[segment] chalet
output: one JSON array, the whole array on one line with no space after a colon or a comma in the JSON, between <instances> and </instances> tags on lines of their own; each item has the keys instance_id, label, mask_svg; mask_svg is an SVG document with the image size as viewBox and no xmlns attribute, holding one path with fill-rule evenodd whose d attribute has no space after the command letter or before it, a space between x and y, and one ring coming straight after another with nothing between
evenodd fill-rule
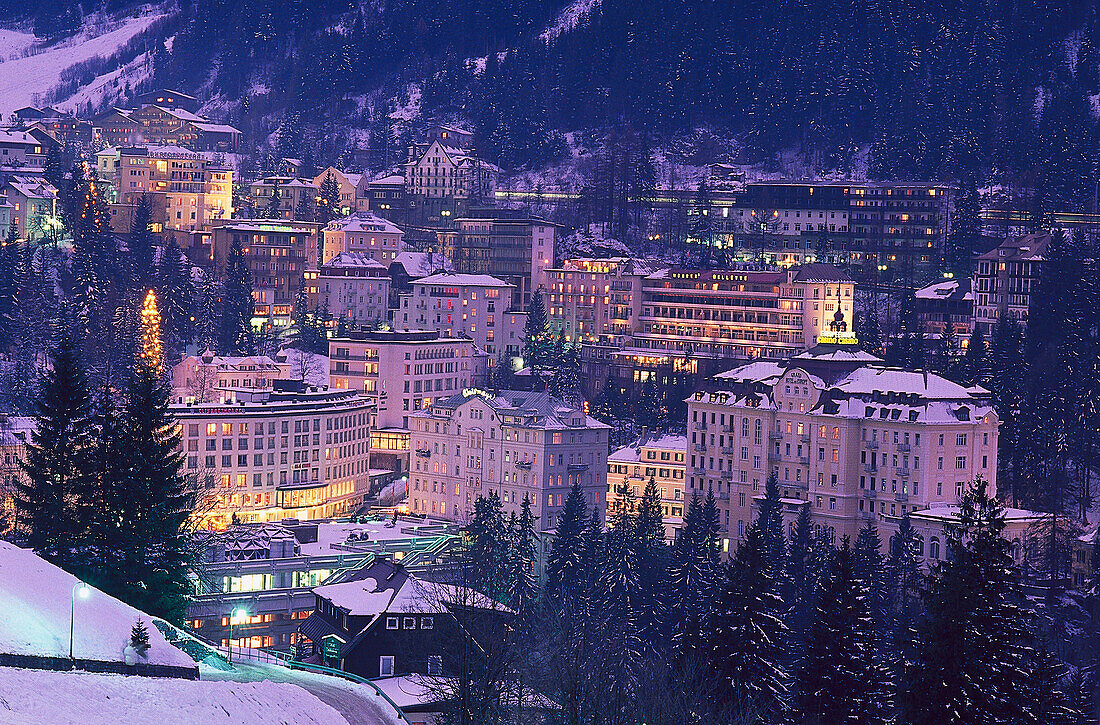
<instances>
[{"instance_id":1,"label":"chalet","mask_svg":"<svg viewBox=\"0 0 1100 725\"><path fill-rule=\"evenodd\" d=\"M312 644L306 658L367 678L388 677L405 674L442 675L456 668L451 654L460 648L454 646L466 636L480 642L481 632L499 634L511 611L483 595L467 588L425 581L412 576L404 567L387 559L379 558L356 574L356 580L315 587L316 604L314 612L300 625L299 632Z\"/></svg>"}]
</instances>

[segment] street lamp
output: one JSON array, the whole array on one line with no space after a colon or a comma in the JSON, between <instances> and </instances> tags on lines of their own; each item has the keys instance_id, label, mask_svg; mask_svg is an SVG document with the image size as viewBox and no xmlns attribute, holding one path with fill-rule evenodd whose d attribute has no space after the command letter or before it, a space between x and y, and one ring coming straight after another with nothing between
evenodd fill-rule
<instances>
[{"instance_id":1,"label":"street lamp","mask_svg":"<svg viewBox=\"0 0 1100 725\"><path fill-rule=\"evenodd\" d=\"M232 664L232 650L234 634L234 625L243 619L247 620L249 614L247 610L243 608L235 608L230 615L229 623L228 662Z\"/></svg>"},{"instance_id":2,"label":"street lamp","mask_svg":"<svg viewBox=\"0 0 1100 725\"><path fill-rule=\"evenodd\" d=\"M69 656L70 660L74 660L73 647L75 623L75 602L78 597L81 599L87 599L90 594L90 588L83 582L79 581L73 586L71 601L70 627L69 648Z\"/></svg>"}]
</instances>

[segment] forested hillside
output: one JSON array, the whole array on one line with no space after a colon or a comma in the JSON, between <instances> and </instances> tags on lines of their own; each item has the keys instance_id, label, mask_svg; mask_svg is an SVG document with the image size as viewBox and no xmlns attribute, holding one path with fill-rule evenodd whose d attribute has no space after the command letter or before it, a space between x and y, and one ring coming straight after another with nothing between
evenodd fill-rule
<instances>
[{"instance_id":1,"label":"forested hillside","mask_svg":"<svg viewBox=\"0 0 1100 725\"><path fill-rule=\"evenodd\" d=\"M333 128L355 127L374 146L392 144L397 153L405 141L387 118L413 83L419 94L419 117L464 121L478 128L482 151L508 168L539 167L563 153L562 132L629 128L655 147L701 126L736 139L744 160L764 160L780 152L802 154L813 169L846 171L858 149L872 149L871 174L901 178L948 178L1043 188L1058 205L1088 208L1095 189L1100 46L1096 4L1087 0L965 0L961 2L769 0L729 3L688 0L558 0L379 0L358 4L344 0L180 0L175 33L154 51L155 73L143 83L175 86L210 100L261 144L282 124L293 145L327 143L320 156L333 156ZM57 12L55 0L18 6L31 16Z\"/></svg>"}]
</instances>

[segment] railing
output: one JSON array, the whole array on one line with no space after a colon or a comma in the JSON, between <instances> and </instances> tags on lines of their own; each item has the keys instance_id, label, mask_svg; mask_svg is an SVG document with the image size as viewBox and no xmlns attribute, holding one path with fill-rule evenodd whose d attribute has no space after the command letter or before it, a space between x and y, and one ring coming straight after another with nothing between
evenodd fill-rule
<instances>
[{"instance_id":1,"label":"railing","mask_svg":"<svg viewBox=\"0 0 1100 725\"><path fill-rule=\"evenodd\" d=\"M868 473L877 473L877 467L873 464L864 464L864 471Z\"/></svg>"},{"instance_id":2,"label":"railing","mask_svg":"<svg viewBox=\"0 0 1100 725\"><path fill-rule=\"evenodd\" d=\"M807 456L799 456L799 461L801 465L808 465L810 461L809 457Z\"/></svg>"},{"instance_id":3,"label":"railing","mask_svg":"<svg viewBox=\"0 0 1100 725\"><path fill-rule=\"evenodd\" d=\"M735 455L735 449L733 445L726 445L721 448L721 453L724 455Z\"/></svg>"},{"instance_id":4,"label":"railing","mask_svg":"<svg viewBox=\"0 0 1100 725\"><path fill-rule=\"evenodd\" d=\"M900 443L896 445L899 452L910 452L910 444L904 443Z\"/></svg>"},{"instance_id":5,"label":"railing","mask_svg":"<svg viewBox=\"0 0 1100 725\"><path fill-rule=\"evenodd\" d=\"M879 443L877 439L873 439L867 442L867 448L873 450L878 450L879 446Z\"/></svg>"},{"instance_id":6,"label":"railing","mask_svg":"<svg viewBox=\"0 0 1100 725\"><path fill-rule=\"evenodd\" d=\"M706 452L706 447L705 443L694 443L693 446L693 450L697 452Z\"/></svg>"},{"instance_id":7,"label":"railing","mask_svg":"<svg viewBox=\"0 0 1100 725\"><path fill-rule=\"evenodd\" d=\"M899 468L901 467L895 469L897 474L901 477L908 478L910 474L910 470L907 468Z\"/></svg>"}]
</instances>

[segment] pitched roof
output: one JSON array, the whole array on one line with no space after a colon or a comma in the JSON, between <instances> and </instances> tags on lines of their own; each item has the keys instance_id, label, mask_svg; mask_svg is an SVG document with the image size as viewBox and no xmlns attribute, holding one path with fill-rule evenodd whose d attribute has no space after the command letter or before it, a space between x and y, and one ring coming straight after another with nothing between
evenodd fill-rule
<instances>
[{"instance_id":1,"label":"pitched roof","mask_svg":"<svg viewBox=\"0 0 1100 725\"><path fill-rule=\"evenodd\" d=\"M443 271L415 280L414 284L423 285L442 285L465 286L494 287L514 287L514 285L487 274L469 274Z\"/></svg>"},{"instance_id":2,"label":"pitched roof","mask_svg":"<svg viewBox=\"0 0 1100 725\"><path fill-rule=\"evenodd\" d=\"M829 283L854 283L853 278L841 269L829 264L814 262L816 263L807 263L797 266L794 278L794 282Z\"/></svg>"},{"instance_id":3,"label":"pitched roof","mask_svg":"<svg viewBox=\"0 0 1100 725\"><path fill-rule=\"evenodd\" d=\"M1037 233L1018 237L1009 237L997 247L990 251L978 256L978 260L1021 261L1042 261L1052 239L1052 235L1048 233Z\"/></svg>"},{"instance_id":4,"label":"pitched roof","mask_svg":"<svg viewBox=\"0 0 1100 725\"><path fill-rule=\"evenodd\" d=\"M325 228L329 230L337 230L347 232L373 232L397 234L403 234L401 229L388 220L368 212L360 212L344 218L332 221Z\"/></svg>"}]
</instances>

